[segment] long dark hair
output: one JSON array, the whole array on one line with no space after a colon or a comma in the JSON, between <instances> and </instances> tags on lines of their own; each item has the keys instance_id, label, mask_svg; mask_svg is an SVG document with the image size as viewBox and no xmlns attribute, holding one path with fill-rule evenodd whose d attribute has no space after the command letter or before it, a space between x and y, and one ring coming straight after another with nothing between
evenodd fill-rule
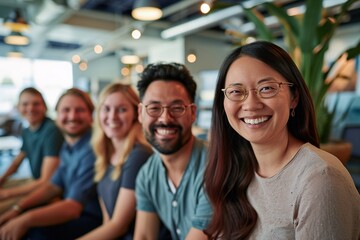
<instances>
[{"instance_id":1,"label":"long dark hair","mask_svg":"<svg viewBox=\"0 0 360 240\"><path fill-rule=\"evenodd\" d=\"M289 82L294 83L294 87L291 87L292 94L298 93L299 97L299 101L296 109L296 117L289 118L287 125L290 133L296 138L304 142L309 142L318 147L319 143L315 120L315 114L312 99L300 72L295 64L287 52L278 46L272 43L263 41L260 41L239 47L232 51L224 61L221 67L215 92L214 103L212 113L212 121L208 164L205 171L204 181L206 190L214 210L213 217L209 226L205 231L211 239L245 239L250 235L256 225L257 217L257 213L249 202L246 195L247 189L254 176L254 173L258 167L257 161L251 146L249 142L237 133L230 125L227 119L224 108L224 95L221 90L225 85L226 76L229 68L234 61L243 56L249 56L261 61L279 73Z\"/></svg>"}]
</instances>

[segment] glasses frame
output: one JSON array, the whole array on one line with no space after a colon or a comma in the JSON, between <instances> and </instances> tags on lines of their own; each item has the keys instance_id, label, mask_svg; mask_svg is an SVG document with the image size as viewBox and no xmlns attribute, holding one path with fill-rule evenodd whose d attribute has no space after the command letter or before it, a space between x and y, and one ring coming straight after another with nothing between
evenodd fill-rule
<instances>
[{"instance_id":1,"label":"glasses frame","mask_svg":"<svg viewBox=\"0 0 360 240\"><path fill-rule=\"evenodd\" d=\"M176 105L183 106L184 108L184 110L182 114L178 116L174 116L172 112L168 110L168 114L172 117L175 118L179 118L185 115L186 111L186 108L196 105L193 103L187 105L185 104L173 104L168 106L164 105L162 105L159 103L152 103L145 105L142 103L141 103L145 108L146 113L151 117L157 118L161 116L164 112L164 111L165 108L169 109L173 106ZM149 106L154 104L158 104L161 108L160 114L154 115L149 114L148 109Z\"/></svg>"},{"instance_id":2,"label":"glasses frame","mask_svg":"<svg viewBox=\"0 0 360 240\"><path fill-rule=\"evenodd\" d=\"M230 87L234 87L234 84L230 85L220 90L224 93L225 97L231 101L238 102L242 102L246 100L249 95L250 90L251 91L254 91L257 96L263 99L269 99L274 97L278 94L280 89L282 85L287 85L290 87L294 86L294 83L286 82L280 82L270 81L272 82L267 82L259 84L256 88L249 89L249 90L244 87L239 86L241 87L238 88L243 88L245 91L244 98L240 100L234 100L228 97L226 93L226 90ZM272 96L268 97L262 97L260 93L259 95L258 87L265 84L269 84L267 83L274 83L278 84L278 88L276 92Z\"/></svg>"}]
</instances>

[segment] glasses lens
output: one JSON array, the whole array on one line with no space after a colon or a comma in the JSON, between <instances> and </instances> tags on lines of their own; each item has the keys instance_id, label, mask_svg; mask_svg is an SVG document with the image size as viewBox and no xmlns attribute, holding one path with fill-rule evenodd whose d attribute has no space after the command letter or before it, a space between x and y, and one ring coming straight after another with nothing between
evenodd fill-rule
<instances>
[{"instance_id":1,"label":"glasses lens","mask_svg":"<svg viewBox=\"0 0 360 240\"><path fill-rule=\"evenodd\" d=\"M263 98L270 98L276 95L279 89L279 83L272 82L268 82L266 83L261 84L257 87L257 91L259 95Z\"/></svg>"},{"instance_id":2,"label":"glasses lens","mask_svg":"<svg viewBox=\"0 0 360 240\"><path fill-rule=\"evenodd\" d=\"M168 108L168 110L172 117L180 117L185 113L186 107L185 105L177 104L166 107L162 106L161 104L153 103L146 106L146 110L148 114L149 115L153 117L160 117L163 112L164 107L165 108Z\"/></svg>"},{"instance_id":3,"label":"glasses lens","mask_svg":"<svg viewBox=\"0 0 360 240\"><path fill-rule=\"evenodd\" d=\"M171 105L169 108L169 110L172 116L174 117L178 117L182 116L185 112L185 108L187 108L183 105Z\"/></svg>"},{"instance_id":4,"label":"glasses lens","mask_svg":"<svg viewBox=\"0 0 360 240\"><path fill-rule=\"evenodd\" d=\"M236 86L230 86L226 88L225 93L228 98L233 101L241 101L245 98L246 94L246 89L242 87Z\"/></svg>"},{"instance_id":5,"label":"glasses lens","mask_svg":"<svg viewBox=\"0 0 360 240\"><path fill-rule=\"evenodd\" d=\"M162 111L162 106L159 104L153 103L151 104L150 104L146 106L146 110L149 115L153 117L157 117L161 115Z\"/></svg>"}]
</instances>

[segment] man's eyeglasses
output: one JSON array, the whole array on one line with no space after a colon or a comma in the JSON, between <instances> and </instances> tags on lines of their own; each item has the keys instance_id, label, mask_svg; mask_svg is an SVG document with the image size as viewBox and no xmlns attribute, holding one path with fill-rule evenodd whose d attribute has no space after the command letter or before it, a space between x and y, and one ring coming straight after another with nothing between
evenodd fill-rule
<instances>
[{"instance_id":1,"label":"man's eyeglasses","mask_svg":"<svg viewBox=\"0 0 360 240\"><path fill-rule=\"evenodd\" d=\"M254 91L260 98L262 98L266 99L274 97L279 91L281 86L283 85L287 85L290 87L294 85L293 83L285 82L266 82L260 84L254 89L250 89L248 90L242 86L237 84L234 84L230 85L224 89L221 89L229 100L237 102L241 102L245 100L248 96L250 91Z\"/></svg>"},{"instance_id":2,"label":"man's eyeglasses","mask_svg":"<svg viewBox=\"0 0 360 240\"><path fill-rule=\"evenodd\" d=\"M193 104L186 105L182 104L173 104L169 106L164 106L159 103L151 103L147 105L145 105L145 106L147 114L152 117L160 117L164 111L165 108L167 108L170 115L175 118L178 118L184 115L186 111L186 108L195 105Z\"/></svg>"}]
</instances>

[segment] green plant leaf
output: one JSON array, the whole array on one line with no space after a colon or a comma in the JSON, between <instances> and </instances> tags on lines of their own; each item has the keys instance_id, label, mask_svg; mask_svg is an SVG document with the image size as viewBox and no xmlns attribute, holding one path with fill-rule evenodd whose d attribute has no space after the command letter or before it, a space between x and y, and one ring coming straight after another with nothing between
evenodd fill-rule
<instances>
[{"instance_id":1,"label":"green plant leaf","mask_svg":"<svg viewBox=\"0 0 360 240\"><path fill-rule=\"evenodd\" d=\"M358 55L360 54L360 40L355 47L350 48L345 51L345 52L347 55L347 60L349 60L354 58Z\"/></svg>"},{"instance_id":2,"label":"green plant leaf","mask_svg":"<svg viewBox=\"0 0 360 240\"><path fill-rule=\"evenodd\" d=\"M317 51L319 51L324 48L326 52L328 50L329 44L332 37L338 24L333 18L326 18L321 25L318 26L316 34L317 35L316 45L314 49L315 53Z\"/></svg>"},{"instance_id":3,"label":"green plant leaf","mask_svg":"<svg viewBox=\"0 0 360 240\"><path fill-rule=\"evenodd\" d=\"M348 1L341 5L341 9L340 14L338 14L336 18L337 18L337 22L339 22L338 18L339 19L342 18L343 15L348 12L349 9L352 5L353 4L356 2L360 1L358 0L348 0Z\"/></svg>"},{"instance_id":4,"label":"green plant leaf","mask_svg":"<svg viewBox=\"0 0 360 240\"><path fill-rule=\"evenodd\" d=\"M289 32L295 36L297 39L299 36L300 31L299 28L299 24L297 20L293 17L289 15L288 14L286 10L286 9L279 7L273 3L269 2L264 3L265 6L271 14L277 17L282 25L282 26L286 26L284 27L289 30Z\"/></svg>"},{"instance_id":5,"label":"green plant leaf","mask_svg":"<svg viewBox=\"0 0 360 240\"><path fill-rule=\"evenodd\" d=\"M298 65L299 65L299 61L296 57L295 50L299 45L299 24L297 20L293 17L288 15L286 10L283 8L279 7L273 3L264 3L265 7L266 7L270 14L276 16L279 21L280 25L283 30L284 34L284 39L288 47L288 51L291 56Z\"/></svg>"},{"instance_id":6,"label":"green plant leaf","mask_svg":"<svg viewBox=\"0 0 360 240\"><path fill-rule=\"evenodd\" d=\"M253 8L247 8L240 4L242 7L244 11L244 13L249 20L254 23L255 26L258 34L258 37L264 40L271 41L274 39L274 38L270 30L266 25L263 20L264 18L261 14L261 13L257 11L255 7Z\"/></svg>"},{"instance_id":7,"label":"green plant leaf","mask_svg":"<svg viewBox=\"0 0 360 240\"><path fill-rule=\"evenodd\" d=\"M303 20L302 26L300 32L300 47L303 53L311 53L316 45L317 28L319 24L321 18L322 10L322 1L318 0L306 0L306 9Z\"/></svg>"}]
</instances>

